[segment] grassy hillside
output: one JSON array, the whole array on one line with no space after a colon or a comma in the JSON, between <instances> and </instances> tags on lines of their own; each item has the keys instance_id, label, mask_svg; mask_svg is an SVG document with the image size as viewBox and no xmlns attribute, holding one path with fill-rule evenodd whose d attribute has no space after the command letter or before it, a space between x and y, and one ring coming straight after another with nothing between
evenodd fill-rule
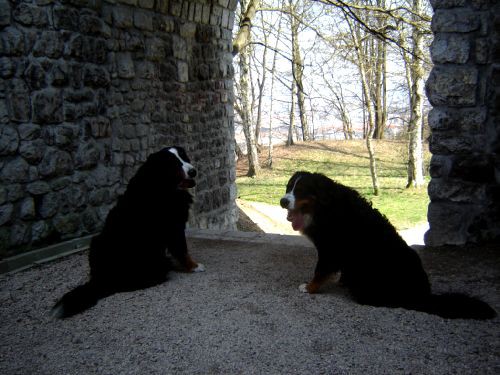
<instances>
[{"instance_id":1,"label":"grassy hillside","mask_svg":"<svg viewBox=\"0 0 500 375\"><path fill-rule=\"evenodd\" d=\"M255 178L244 177L247 171L247 162L245 157L239 160L237 166L237 177L238 195L241 199L279 205L279 200L284 193L286 184L289 178L295 171L302 170L313 172L320 172L341 183L356 189L393 223L399 229L406 229L426 221L427 208L429 201L426 187L419 189L405 189L407 177L406 173L407 147L405 142L397 141L374 141L380 189L379 197L373 195L372 182L369 167L369 159L365 142L361 140L353 141L328 141L301 143L290 147L280 146L274 148L273 169L263 168L261 174ZM267 158L267 148L261 152L261 163ZM425 146L425 153L426 167L431 156Z\"/></svg>"}]
</instances>

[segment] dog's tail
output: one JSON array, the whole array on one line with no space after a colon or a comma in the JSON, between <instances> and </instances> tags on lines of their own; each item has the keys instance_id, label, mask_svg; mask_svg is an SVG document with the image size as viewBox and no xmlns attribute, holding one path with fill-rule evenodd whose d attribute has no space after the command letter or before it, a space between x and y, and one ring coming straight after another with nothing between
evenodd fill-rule
<instances>
[{"instance_id":1,"label":"dog's tail","mask_svg":"<svg viewBox=\"0 0 500 375\"><path fill-rule=\"evenodd\" d=\"M97 304L98 301L101 297L101 292L95 283L91 281L79 286L65 294L54 306L52 309L52 316L56 318L67 318L82 312L91 307Z\"/></svg>"},{"instance_id":2,"label":"dog's tail","mask_svg":"<svg viewBox=\"0 0 500 375\"><path fill-rule=\"evenodd\" d=\"M447 319L473 319L482 320L494 318L497 314L495 310L486 303L476 298L458 293L447 293L438 295L434 294L430 295L416 309L421 311L440 316Z\"/></svg>"}]
</instances>

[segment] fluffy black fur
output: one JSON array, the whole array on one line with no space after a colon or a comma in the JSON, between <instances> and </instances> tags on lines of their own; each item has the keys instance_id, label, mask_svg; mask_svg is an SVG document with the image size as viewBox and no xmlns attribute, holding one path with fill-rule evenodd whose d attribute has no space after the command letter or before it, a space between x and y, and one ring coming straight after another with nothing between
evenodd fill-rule
<instances>
[{"instance_id":1,"label":"fluffy black fur","mask_svg":"<svg viewBox=\"0 0 500 375\"><path fill-rule=\"evenodd\" d=\"M313 279L307 284L300 287L302 291L314 293L329 276L340 271L342 284L346 286L355 300L362 304L377 306L398 307L427 312L446 318L458 318L487 319L496 316L496 312L487 304L477 299L460 294L433 295L427 275L423 268L418 254L409 247L386 218L354 190L338 183L321 174L305 172L296 172L287 183L286 194L281 200L281 206L288 209L288 220L292 222L294 229L299 230L313 242L317 250L318 259Z\"/></svg>"},{"instance_id":2,"label":"fluffy black fur","mask_svg":"<svg viewBox=\"0 0 500 375\"><path fill-rule=\"evenodd\" d=\"M53 309L53 315L60 318L68 317L84 311L97 303L99 299L118 292L135 290L155 285L166 281L168 272L172 267L165 250L167 249L186 271L203 270L201 265L196 264L188 254L185 236L185 226L193 196L185 189L195 186L194 178L196 173L183 149L179 147L168 147L151 155L130 181L124 194L120 196L114 208L108 214L102 232L92 239L89 252L90 278L88 282L65 294Z\"/></svg>"}]
</instances>

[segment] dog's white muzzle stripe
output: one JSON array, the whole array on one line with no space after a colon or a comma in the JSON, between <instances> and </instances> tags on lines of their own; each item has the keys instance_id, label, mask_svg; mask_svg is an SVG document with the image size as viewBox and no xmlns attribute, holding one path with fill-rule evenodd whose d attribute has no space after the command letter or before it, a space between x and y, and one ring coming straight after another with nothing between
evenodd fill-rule
<instances>
[{"instance_id":1,"label":"dog's white muzzle stripe","mask_svg":"<svg viewBox=\"0 0 500 375\"><path fill-rule=\"evenodd\" d=\"M283 197L282 199L286 199L289 202L287 207L286 208L290 210L294 210L295 208L295 200L294 191L297 183L300 179L302 177L298 177L293 186L290 192L286 193Z\"/></svg>"},{"instance_id":2,"label":"dog's white muzzle stripe","mask_svg":"<svg viewBox=\"0 0 500 375\"><path fill-rule=\"evenodd\" d=\"M186 176L188 176L189 171L193 170L195 168L189 163L188 163L181 158L178 153L177 149L173 148L168 149L169 152L176 156L181 163Z\"/></svg>"}]
</instances>

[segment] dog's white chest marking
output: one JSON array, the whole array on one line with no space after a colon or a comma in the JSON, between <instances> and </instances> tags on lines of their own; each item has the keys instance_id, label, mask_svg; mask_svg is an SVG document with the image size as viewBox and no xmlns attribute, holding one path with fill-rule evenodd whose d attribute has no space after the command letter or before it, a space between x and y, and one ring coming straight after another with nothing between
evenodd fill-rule
<instances>
[{"instance_id":1,"label":"dog's white chest marking","mask_svg":"<svg viewBox=\"0 0 500 375\"><path fill-rule=\"evenodd\" d=\"M300 179L302 177L298 177L289 193L286 193L283 198L288 200L288 207L285 207L290 210L294 210L295 208L295 200L294 191L297 183Z\"/></svg>"},{"instance_id":2,"label":"dog's white chest marking","mask_svg":"<svg viewBox=\"0 0 500 375\"><path fill-rule=\"evenodd\" d=\"M177 157L177 158L181 163L186 176L187 176L189 171L194 169L194 167L189 163L188 163L185 161L180 157L176 148L169 148L168 151Z\"/></svg>"}]
</instances>

